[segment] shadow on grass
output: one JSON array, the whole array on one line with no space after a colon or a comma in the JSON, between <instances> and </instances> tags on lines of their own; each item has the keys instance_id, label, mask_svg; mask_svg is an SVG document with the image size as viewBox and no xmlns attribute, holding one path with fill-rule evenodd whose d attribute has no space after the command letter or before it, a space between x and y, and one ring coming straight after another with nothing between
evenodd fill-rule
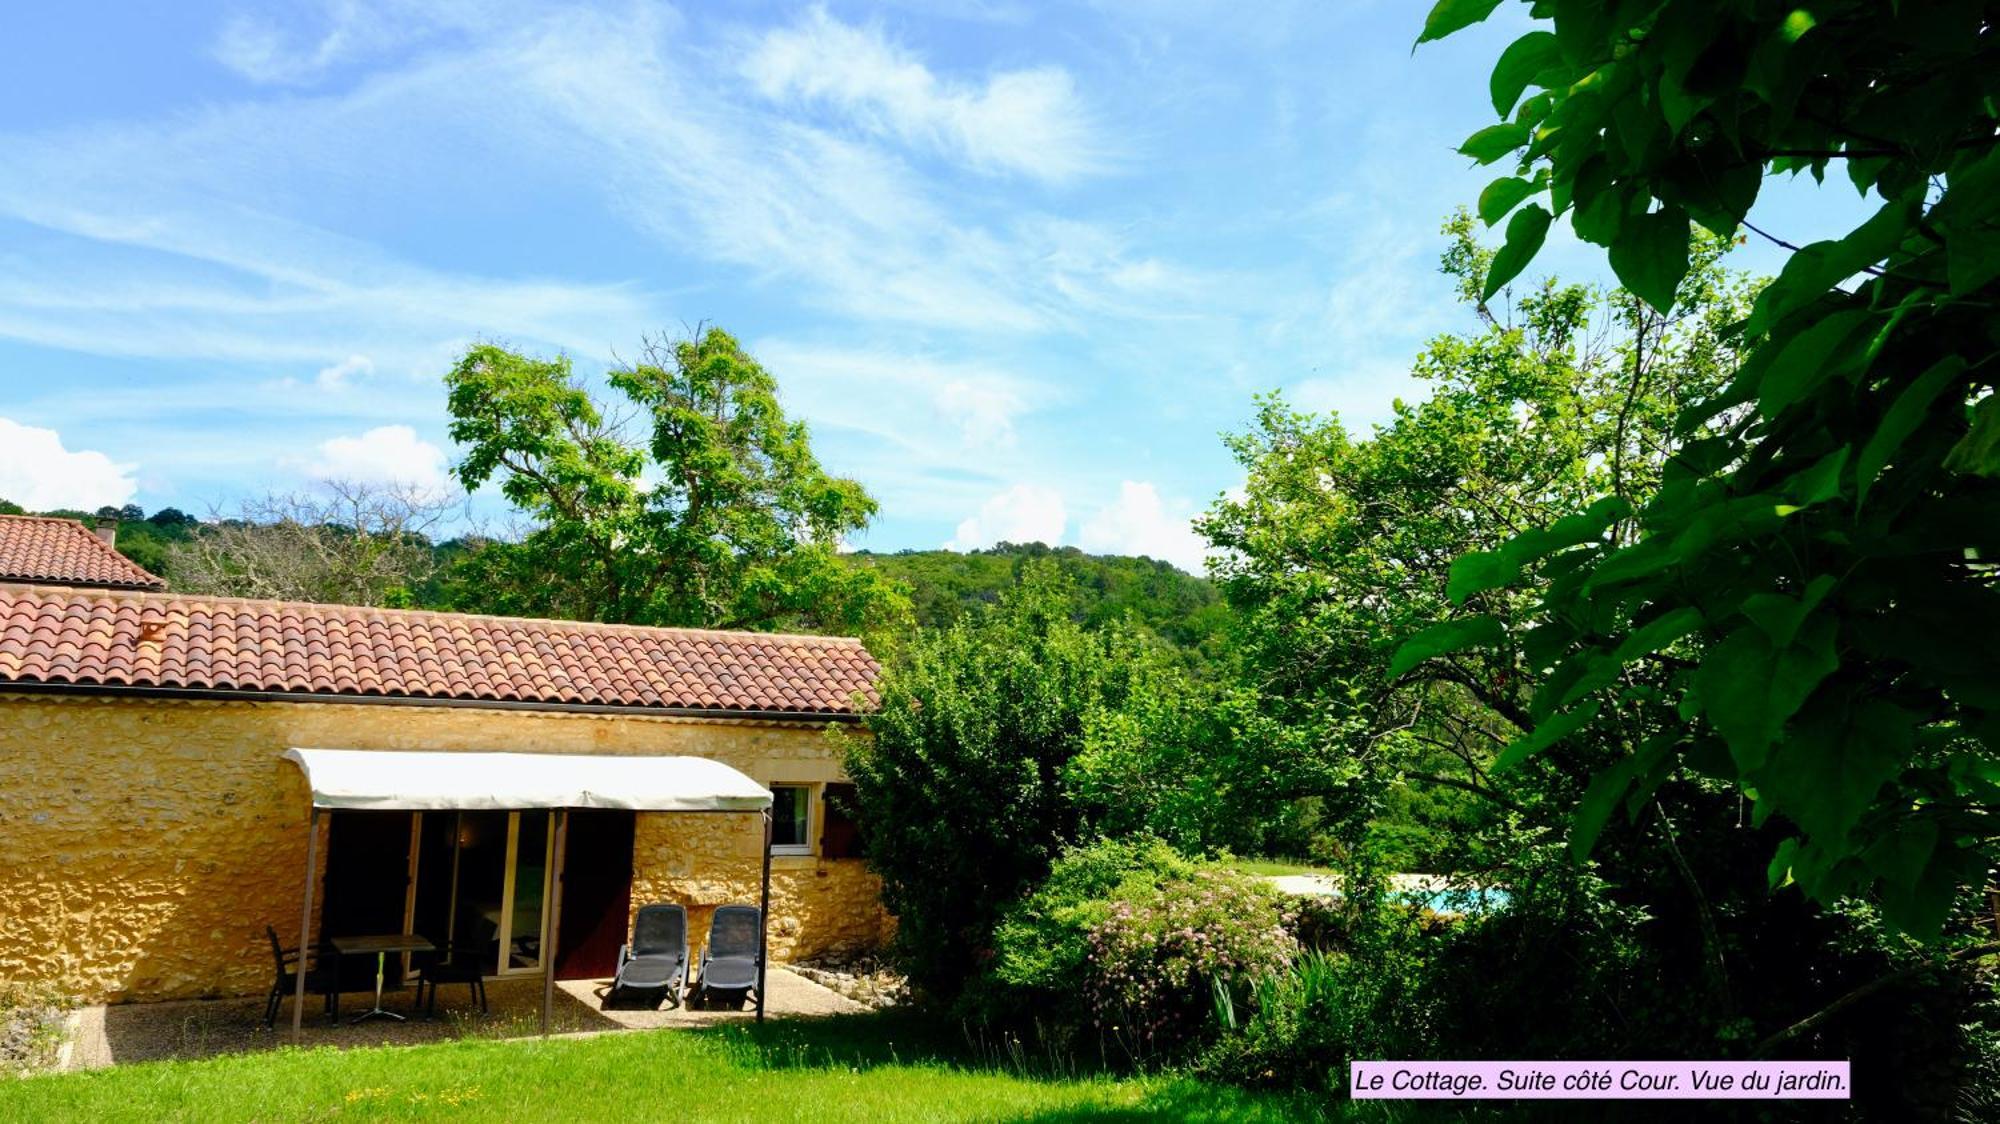
<instances>
[{"instance_id":1,"label":"shadow on grass","mask_svg":"<svg viewBox=\"0 0 2000 1124\"><path fill-rule=\"evenodd\" d=\"M888 1067L922 1067L1001 1075L1028 1081L1067 1082L1131 1077L1096 1057L1083 1059L1057 1047L1031 1044L909 1009L706 1027L685 1032L719 1044L748 1069L831 1069L859 1072ZM1036 1121L1269 1120L1393 1120L1369 1105L1358 1110L1343 1099L1326 1095L1251 1091L1189 1078L1159 1077L1149 1082L1134 1103L1061 1109L1016 1118Z\"/></svg>"},{"instance_id":2,"label":"shadow on grass","mask_svg":"<svg viewBox=\"0 0 2000 1124\"><path fill-rule=\"evenodd\" d=\"M754 1068L842 1069L860 1071L887 1066L924 1066L1007 1073L1016 1076L1071 1079L1106 1072L1094 1057L1087 1063L1065 1051L1046 1046L1032 1047L1015 1038L1001 1038L975 1031L964 1024L911 1010L895 1009L868 1013L789 1018L762 1023L731 1023L691 1029L686 1033L724 1046Z\"/></svg>"},{"instance_id":3,"label":"shadow on grass","mask_svg":"<svg viewBox=\"0 0 2000 1124\"><path fill-rule=\"evenodd\" d=\"M1094 1056L1084 1060L1059 1049L996 1038L964 1024L906 1008L885 1011L711 1026L681 1032L718 1044L746 1069L795 1069L863 1071L887 1067L929 1067L1047 1082L1124 1078L1132 1075ZM1009 1119L1054 1123L1068 1121L1331 1121L1373 1124L1424 1124L1471 1121L1511 1124L1518 1121L1603 1119L1604 1104L1526 1105L1504 1102L1457 1104L1410 1102L1355 1102L1340 1094L1245 1089L1188 1077L1160 1076L1148 1082L1133 1103L1056 1109ZM1668 1113L1656 1119L1685 1119Z\"/></svg>"}]
</instances>

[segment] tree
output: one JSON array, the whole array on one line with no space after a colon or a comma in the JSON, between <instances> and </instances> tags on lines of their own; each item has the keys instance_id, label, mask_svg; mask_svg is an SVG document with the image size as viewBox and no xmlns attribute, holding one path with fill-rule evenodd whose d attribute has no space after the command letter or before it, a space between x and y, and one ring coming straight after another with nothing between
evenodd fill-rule
<instances>
[{"instance_id":1,"label":"tree","mask_svg":"<svg viewBox=\"0 0 2000 1124\"><path fill-rule=\"evenodd\" d=\"M430 534L456 506L452 499L416 487L329 480L310 493L271 494L246 501L226 515L220 512L188 538L166 544L166 575L176 590L220 595L371 606L407 606L436 569Z\"/></svg>"},{"instance_id":2,"label":"tree","mask_svg":"<svg viewBox=\"0 0 2000 1124\"><path fill-rule=\"evenodd\" d=\"M1087 715L1102 705L1106 659L1103 635L1087 633L1067 616L1067 592L1052 569L1031 567L998 604L937 632L920 633L881 678L881 706L866 719L867 735L846 740L847 769L856 784L870 864L882 878L884 904L896 915L899 958L917 984L936 997L952 998L981 965L1002 908L1045 875L1051 862L1082 830L1082 816L1063 791L1061 772L1082 746Z\"/></svg>"},{"instance_id":3,"label":"tree","mask_svg":"<svg viewBox=\"0 0 2000 1124\"><path fill-rule=\"evenodd\" d=\"M452 437L466 450L455 472L468 491L492 481L535 525L516 543L493 542L468 557L466 579L458 582L463 607L614 622L728 628L804 627L853 630L876 628L907 613L906 603L889 583L838 558L842 538L867 526L878 508L858 482L825 473L812 452L807 427L784 416L774 378L725 332L710 328L692 339L645 345L639 362L609 371L608 382L624 399L622 414L597 401L573 374L568 359L536 360L489 344L472 347L447 376Z\"/></svg>"},{"instance_id":4,"label":"tree","mask_svg":"<svg viewBox=\"0 0 2000 1124\"><path fill-rule=\"evenodd\" d=\"M1728 327L1750 308L1755 288L1723 267L1724 240L1703 236L1671 314L1649 308L1628 292L1543 282L1483 303L1488 255L1459 218L1444 266L1485 321L1483 329L1434 339L1414 368L1432 392L1365 436L1267 399L1255 428L1231 441L1248 476L1243 496L1217 505L1203 525L1221 550L1216 579L1240 619L1238 647L1258 713L1298 738L1262 783L1272 796L1319 797L1323 851L1364 877L1372 865L1445 872L1509 888L1509 905L1419 940L1355 945L1368 975L1397 980L1401 956L1415 958L1414 994L1381 994L1424 1031L1405 1056L1491 1056L1499 1050L1568 1057L1591 1051L1737 1056L1778 1048L1851 1058L1887 1118L1993 1087L1973 1063L1991 1032L1990 994L1963 965L1918 956L1863 907L1822 908L1795 895L1770 895L1762 870L1779 825L1749 823L1732 785L1684 769L1646 780L1597 821L1570 826L1605 770L1631 755L1619 728L1589 723L1541 748L1530 715L1537 685L1522 649L1533 651L1537 609L1555 575L1531 572L1515 589L1489 591L1477 617L1465 616L1449 595L1456 558L1501 547L1529 527L1569 533L1581 522L1564 516L1605 496L1644 506L1672 466L1675 414L1726 384L1738 361ZM1658 660L1627 672L1633 693L1666 691L1676 671ZM1524 636L1522 645L1458 647L1467 631ZM1901 1057L1941 1058L1924 1077L1907 1077ZM1699 651L1687 636L1660 649L1677 660Z\"/></svg>"},{"instance_id":5,"label":"tree","mask_svg":"<svg viewBox=\"0 0 2000 1124\"><path fill-rule=\"evenodd\" d=\"M1045 559L1070 578L1071 617L1091 629L1133 623L1177 647L1190 662L1212 662L1220 658L1228 612L1212 585L1204 578L1184 573L1166 562L1127 556L1086 554L1074 547L1050 547L1040 543L1001 543L990 548L965 552L936 550L874 554L863 550L848 557L854 564L871 567L909 588L916 626L942 629L980 605L994 604L1002 593L1016 584L1023 568Z\"/></svg>"},{"instance_id":6,"label":"tree","mask_svg":"<svg viewBox=\"0 0 2000 1124\"><path fill-rule=\"evenodd\" d=\"M1360 845L1359 824L1399 835L1388 858L1410 870L1472 861L1461 846L1469 829L1523 799L1489 776L1493 760L1510 739L1525 732L1528 698L1521 669L1506 654L1470 652L1406 667L1391 659L1399 639L1414 633L1436 638L1515 621L1525 603L1493 606L1485 622L1457 622L1446 588L1449 563L1466 551L1492 547L1609 488L1639 497L1651 493L1665 460L1661 445L1676 412L1719 386L1732 359L1720 329L1746 308L1748 282L1720 265L1727 242L1702 241L1683 308L1669 317L1627 294L1546 281L1497 312L1480 298L1492 254L1479 247L1468 215L1450 221L1443 267L1482 320L1481 330L1433 339L1412 370L1433 389L1422 403L1397 402L1392 418L1365 437L1352 435L1339 418L1297 413L1276 396L1262 400L1254 429L1227 439L1247 477L1243 497L1217 502L1200 526L1219 551L1214 577L1235 614L1244 681L1256 685L1257 711L1292 736L1295 752L1268 764L1264 792L1283 799L1318 798L1344 849Z\"/></svg>"},{"instance_id":7,"label":"tree","mask_svg":"<svg viewBox=\"0 0 2000 1124\"><path fill-rule=\"evenodd\" d=\"M1849 0L1806 8L1694 0L1642 4L1536 0L1530 11L1553 25L1527 33L1502 52L1490 85L1502 122L1476 132L1460 150L1484 164L1512 158L1516 167L1481 194L1484 218L1513 217L1483 289L1489 296L1527 266L1557 214L1607 254L1623 284L1660 310L1671 308L1688 265L1689 222L1733 237L1769 175L1836 172L1880 205L1848 235L1800 247L1748 227L1794 253L1736 330L1743 361L1721 392L1684 414L1660 490L1637 506L1616 494L1454 564L1452 600L1481 611L1528 580L1546 583L1525 630L1463 619L1454 634L1413 641L1409 657L1445 656L1479 644L1523 653L1537 676L1525 734L1505 756L1511 761L1545 751L1587 728L1623 747L1577 804L1577 839L1684 767L1736 785L1759 823L1775 817L1793 830L1770 856L1769 877L1824 901L1872 889L1892 921L1916 933L1937 933L1961 890L1987 881L2000 828L2000 598L1993 559L2000 550L2000 363L2000 128L1991 79L1999 70L1993 5L1973 0L1890 6ZM1486 18L1498 0L1441 0L1419 42Z\"/></svg>"},{"instance_id":8,"label":"tree","mask_svg":"<svg viewBox=\"0 0 2000 1124\"><path fill-rule=\"evenodd\" d=\"M870 864L882 876L884 902L898 918L897 955L914 980L934 997L950 999L985 968L994 928L1004 908L1038 883L1063 849L1095 836L1144 835L1167 840L1191 854L1211 849L1235 831L1254 836L1264 804L1249 775L1239 775L1229 749L1227 696L1192 680L1172 651L1128 623L1092 630L1073 619L1074 581L1051 559L1035 559L1022 566L1017 584L943 628L918 632L890 663L881 680L882 704L866 721L867 735L841 738L857 792Z\"/></svg>"}]
</instances>

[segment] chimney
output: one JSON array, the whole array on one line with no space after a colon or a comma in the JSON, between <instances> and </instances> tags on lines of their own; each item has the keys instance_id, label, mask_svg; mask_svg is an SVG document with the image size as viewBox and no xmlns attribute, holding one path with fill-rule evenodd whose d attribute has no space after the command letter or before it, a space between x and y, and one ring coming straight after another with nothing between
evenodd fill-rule
<instances>
[{"instance_id":1,"label":"chimney","mask_svg":"<svg viewBox=\"0 0 2000 1124\"><path fill-rule=\"evenodd\" d=\"M98 516L94 523L93 533L108 547L115 548L117 533L120 520L114 516Z\"/></svg>"}]
</instances>

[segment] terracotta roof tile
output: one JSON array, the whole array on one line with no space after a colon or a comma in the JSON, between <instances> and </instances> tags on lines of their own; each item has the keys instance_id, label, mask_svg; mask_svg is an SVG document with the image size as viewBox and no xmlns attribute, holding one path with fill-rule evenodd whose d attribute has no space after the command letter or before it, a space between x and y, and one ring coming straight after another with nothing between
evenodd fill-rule
<instances>
[{"instance_id":1,"label":"terracotta roof tile","mask_svg":"<svg viewBox=\"0 0 2000 1124\"><path fill-rule=\"evenodd\" d=\"M878 664L857 639L657 628L192 596L117 589L78 589L0 583L0 683L123 685L172 689L209 688L344 695L833 714L855 713L854 697L872 707Z\"/></svg>"},{"instance_id":2,"label":"terracotta roof tile","mask_svg":"<svg viewBox=\"0 0 2000 1124\"><path fill-rule=\"evenodd\" d=\"M68 585L163 590L165 582L127 559L77 520L51 517L0 515L0 581L42 582Z\"/></svg>"}]
</instances>

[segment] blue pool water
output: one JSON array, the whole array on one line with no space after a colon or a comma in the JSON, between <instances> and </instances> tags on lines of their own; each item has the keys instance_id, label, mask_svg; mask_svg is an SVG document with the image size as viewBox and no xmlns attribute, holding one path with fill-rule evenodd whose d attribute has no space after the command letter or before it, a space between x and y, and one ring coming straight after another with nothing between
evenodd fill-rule
<instances>
[{"instance_id":1,"label":"blue pool water","mask_svg":"<svg viewBox=\"0 0 2000 1124\"><path fill-rule=\"evenodd\" d=\"M1485 913L1504 909L1511 899L1507 890L1493 888L1435 891L1403 891L1390 895L1395 900L1441 913Z\"/></svg>"}]
</instances>

